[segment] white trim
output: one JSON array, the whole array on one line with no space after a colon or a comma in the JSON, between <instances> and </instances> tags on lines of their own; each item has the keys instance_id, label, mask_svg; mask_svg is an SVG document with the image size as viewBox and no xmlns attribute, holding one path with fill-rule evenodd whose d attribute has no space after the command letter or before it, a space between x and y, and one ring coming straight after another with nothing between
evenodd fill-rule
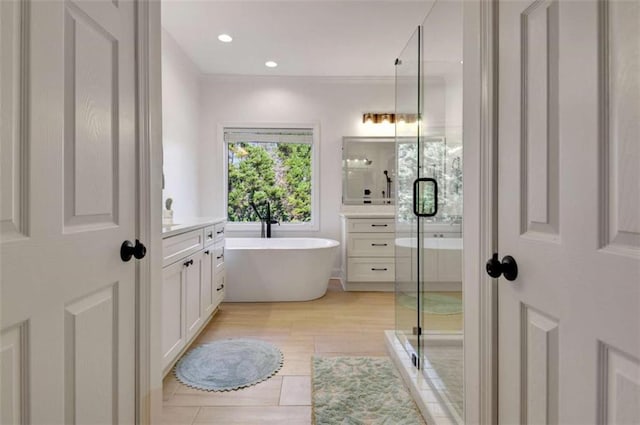
<instances>
[{"instance_id":1,"label":"white trim","mask_svg":"<svg viewBox=\"0 0 640 425\"><path fill-rule=\"evenodd\" d=\"M270 75L240 75L218 74L203 74L203 78L213 82L245 82L248 80L254 81L258 80L281 81L315 82L319 83L336 84L395 84L395 76L303 76L288 76L282 75L278 76Z\"/></svg>"},{"instance_id":2,"label":"white trim","mask_svg":"<svg viewBox=\"0 0 640 425\"><path fill-rule=\"evenodd\" d=\"M146 257L136 263L137 280L136 345L136 424L150 424L160 413L162 406L162 382L160 362L160 295L155 289L159 287L151 283L161 280L161 261L162 257L161 228L161 181L162 172L161 93L160 3L139 0L135 2L136 12L136 95L138 119L138 132L137 157L138 170L137 183L138 213L136 227L136 235L148 248Z\"/></svg>"},{"instance_id":3,"label":"white trim","mask_svg":"<svg viewBox=\"0 0 640 425\"><path fill-rule=\"evenodd\" d=\"M217 139L220 143L223 175L223 213L226 220L227 216L227 210L228 188L227 179L228 167L227 148L224 139L224 128L279 128L302 129L311 129L313 133L312 150L312 170L311 197L312 203L310 223L285 223L274 226L274 231L281 232L299 232L320 231L320 175L320 127L318 123L239 123L219 123L217 126ZM227 230L231 232L260 232L261 227L259 223L235 223L227 221Z\"/></svg>"},{"instance_id":4,"label":"white trim","mask_svg":"<svg viewBox=\"0 0 640 425\"><path fill-rule=\"evenodd\" d=\"M463 156L465 189L464 194L464 292L464 382L465 424L497 424L497 373L498 369L497 348L497 281L484 274L484 263L497 249L497 48L497 2L493 0L477 0L464 3L464 102Z\"/></svg>"},{"instance_id":5,"label":"white trim","mask_svg":"<svg viewBox=\"0 0 640 425\"><path fill-rule=\"evenodd\" d=\"M394 331L386 330L385 335L385 344L390 358L401 375L426 423L430 425L456 425L464 423L458 415L450 401L434 388L432 383L424 375L422 369L415 368L411 362L411 358L396 335ZM463 345L463 334L446 335L430 334L430 344Z\"/></svg>"}]
</instances>

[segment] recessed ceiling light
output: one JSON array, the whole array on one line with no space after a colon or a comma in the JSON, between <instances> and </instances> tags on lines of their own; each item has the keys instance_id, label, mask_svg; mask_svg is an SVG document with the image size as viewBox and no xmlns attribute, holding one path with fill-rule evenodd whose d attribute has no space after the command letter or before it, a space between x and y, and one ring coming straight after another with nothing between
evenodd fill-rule
<instances>
[{"instance_id":1,"label":"recessed ceiling light","mask_svg":"<svg viewBox=\"0 0 640 425\"><path fill-rule=\"evenodd\" d=\"M269 67L270 68L274 68L278 66L279 65L275 62L270 60L270 61L265 62L265 66Z\"/></svg>"},{"instance_id":2,"label":"recessed ceiling light","mask_svg":"<svg viewBox=\"0 0 640 425\"><path fill-rule=\"evenodd\" d=\"M222 42L228 43L232 41L233 39L230 35L226 34L221 34L218 36L218 40Z\"/></svg>"}]
</instances>

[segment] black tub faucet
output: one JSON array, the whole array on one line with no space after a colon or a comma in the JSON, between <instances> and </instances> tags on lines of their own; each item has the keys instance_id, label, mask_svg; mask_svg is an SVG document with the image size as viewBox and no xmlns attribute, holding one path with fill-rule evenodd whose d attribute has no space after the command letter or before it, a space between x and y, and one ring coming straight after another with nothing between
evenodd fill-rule
<instances>
[{"instance_id":1,"label":"black tub faucet","mask_svg":"<svg viewBox=\"0 0 640 425\"><path fill-rule=\"evenodd\" d=\"M277 220L273 220L271 216L271 210L270 203L266 200L266 216L262 216L259 212L257 206L252 202L249 203L254 210L261 222L261 238L271 238L271 225L276 224L281 225ZM266 228L266 234L265 231L265 226Z\"/></svg>"},{"instance_id":2,"label":"black tub faucet","mask_svg":"<svg viewBox=\"0 0 640 425\"><path fill-rule=\"evenodd\" d=\"M271 211L270 204L267 200L266 204L267 208L267 214L265 219L266 225L266 238L271 238L271 226L272 224L276 224L280 225L279 221L275 220L273 220L271 216Z\"/></svg>"}]
</instances>

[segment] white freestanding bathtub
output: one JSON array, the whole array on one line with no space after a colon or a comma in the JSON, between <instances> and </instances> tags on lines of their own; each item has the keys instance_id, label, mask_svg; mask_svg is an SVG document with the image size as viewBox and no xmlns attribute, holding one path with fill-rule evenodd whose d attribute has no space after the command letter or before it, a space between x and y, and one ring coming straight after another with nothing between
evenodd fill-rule
<instances>
[{"instance_id":1,"label":"white freestanding bathtub","mask_svg":"<svg viewBox=\"0 0 640 425\"><path fill-rule=\"evenodd\" d=\"M303 301L315 299L323 296L326 292L337 251L340 244L336 240L315 238L227 238L225 242L225 266L227 273L225 292L225 302L258 302Z\"/></svg>"}]
</instances>

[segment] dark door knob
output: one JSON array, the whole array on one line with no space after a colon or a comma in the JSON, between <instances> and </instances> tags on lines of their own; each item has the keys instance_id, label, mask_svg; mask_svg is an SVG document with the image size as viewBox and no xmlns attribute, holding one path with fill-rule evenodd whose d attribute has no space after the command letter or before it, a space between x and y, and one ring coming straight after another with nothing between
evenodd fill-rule
<instances>
[{"instance_id":1,"label":"dark door knob","mask_svg":"<svg viewBox=\"0 0 640 425\"><path fill-rule=\"evenodd\" d=\"M488 260L486 264L486 270L488 275L494 278L498 278L502 275L509 281L513 281L517 278L518 274L518 268L517 263L513 257L508 255L503 257L502 261L498 260L498 254L494 253L491 259Z\"/></svg>"},{"instance_id":2,"label":"dark door knob","mask_svg":"<svg viewBox=\"0 0 640 425\"><path fill-rule=\"evenodd\" d=\"M146 248L137 238L135 245L129 240L125 240L121 246L120 254L121 258L124 262L128 262L133 256L137 259L141 259L145 257L146 253Z\"/></svg>"}]
</instances>

